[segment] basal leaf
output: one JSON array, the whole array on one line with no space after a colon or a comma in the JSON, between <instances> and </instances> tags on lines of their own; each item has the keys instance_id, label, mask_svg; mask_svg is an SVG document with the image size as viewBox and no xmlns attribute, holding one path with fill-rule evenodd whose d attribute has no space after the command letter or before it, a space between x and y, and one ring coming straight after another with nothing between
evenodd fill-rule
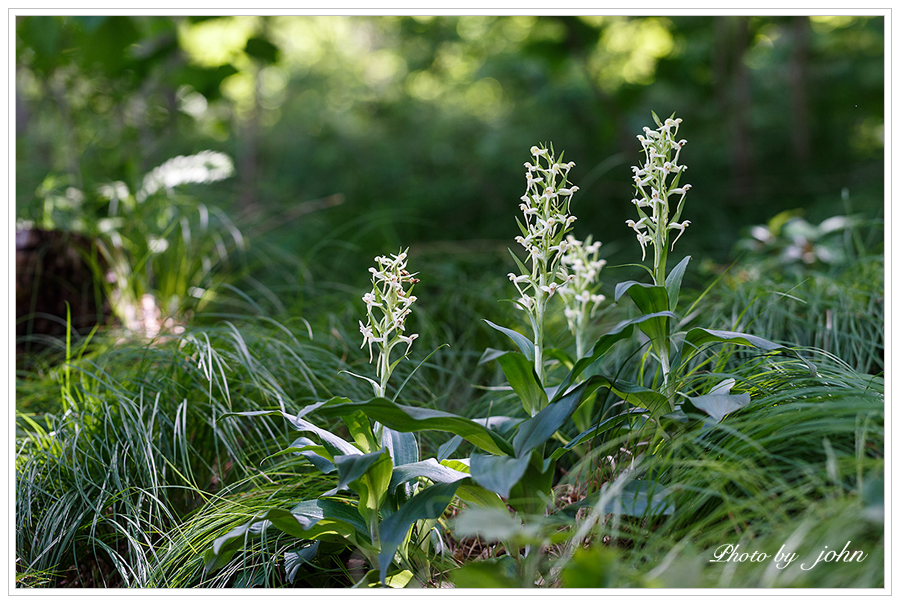
<instances>
[{"instance_id":1,"label":"basal leaf","mask_svg":"<svg viewBox=\"0 0 900 604\"><path fill-rule=\"evenodd\" d=\"M616 514L635 517L670 515L675 512L674 504L668 502L669 492L664 486L655 481L643 480L632 480L624 485L618 494L612 497L606 496L608 485L604 485L600 492L588 497L583 500L567 506L557 513L574 516L579 509L586 507L596 507L603 503L602 514Z\"/></svg>"},{"instance_id":2,"label":"basal leaf","mask_svg":"<svg viewBox=\"0 0 900 604\"><path fill-rule=\"evenodd\" d=\"M543 444L565 423L580 404L584 398L600 386L596 381L592 384L584 382L545 408L535 416L523 422L513 440L514 454L518 457L526 456L534 449Z\"/></svg>"},{"instance_id":3,"label":"basal leaf","mask_svg":"<svg viewBox=\"0 0 900 604\"><path fill-rule=\"evenodd\" d=\"M381 550L378 556L378 561L381 583L386 584L387 571L397 550L405 540L413 524L418 520L439 518L446 508L450 504L461 481L437 484L421 491L405 503L394 513L382 521L378 529L378 533L381 541Z\"/></svg>"},{"instance_id":4,"label":"basal leaf","mask_svg":"<svg viewBox=\"0 0 900 604\"><path fill-rule=\"evenodd\" d=\"M527 456L519 458L502 455L498 456L492 455L488 456L473 454L470 459L470 471L474 482L488 490L496 493L504 498L508 498L511 489L523 476L531 459Z\"/></svg>"},{"instance_id":5,"label":"basal leaf","mask_svg":"<svg viewBox=\"0 0 900 604\"><path fill-rule=\"evenodd\" d=\"M319 436L327 447L338 454L351 455L357 455L363 453L357 447L328 431L320 428L302 418L302 416L309 412L309 407L316 409L324 406L350 403L349 398L335 397L323 403L317 403L301 410L296 416L279 410L275 410L244 412L239 412L223 414L222 418L232 416L243 416L248 417L268 415L280 415L287 419L296 430L310 432Z\"/></svg>"},{"instance_id":6,"label":"basal leaf","mask_svg":"<svg viewBox=\"0 0 900 604\"><path fill-rule=\"evenodd\" d=\"M342 489L347 488L350 484L359 479L368 471L370 467L385 456L387 450L383 449L372 453L360 455L343 455L335 456L334 463L338 470L338 485L333 489L324 495L330 496L335 494Z\"/></svg>"},{"instance_id":7,"label":"basal leaf","mask_svg":"<svg viewBox=\"0 0 900 604\"><path fill-rule=\"evenodd\" d=\"M311 562L315 557L318 551L319 541L314 541L309 545L291 550L286 551L284 555L284 565L285 577L289 583L293 583L296 576L297 572L303 564Z\"/></svg>"},{"instance_id":8,"label":"basal leaf","mask_svg":"<svg viewBox=\"0 0 900 604\"><path fill-rule=\"evenodd\" d=\"M360 412L345 415L342 419L351 436L361 451L366 452L373 452L377 450L379 446L375 439L370 421L364 413Z\"/></svg>"},{"instance_id":9,"label":"basal leaf","mask_svg":"<svg viewBox=\"0 0 900 604\"><path fill-rule=\"evenodd\" d=\"M351 505L331 500L319 499L301 502L290 511L274 508L268 510L258 515L252 520L233 529L215 540L211 548L204 554L204 564L208 572L213 571L227 564L233 556L249 539L257 537L265 526L272 526L291 536L307 540L324 539L338 539L357 545L369 541L368 528L359 514Z\"/></svg>"},{"instance_id":10,"label":"basal leaf","mask_svg":"<svg viewBox=\"0 0 900 604\"><path fill-rule=\"evenodd\" d=\"M403 483L419 477L427 478L435 483L454 482L469 477L469 474L462 472L440 464L433 457L423 461L397 466L393 470L390 483L388 490L392 492L397 486Z\"/></svg>"},{"instance_id":11,"label":"basal leaf","mask_svg":"<svg viewBox=\"0 0 900 604\"><path fill-rule=\"evenodd\" d=\"M319 498L321 499L305 500L298 503L290 511L294 516L306 518L312 524L328 519L328 520L345 524L364 537L368 535L368 528L354 505L340 500Z\"/></svg>"},{"instance_id":12,"label":"basal leaf","mask_svg":"<svg viewBox=\"0 0 900 604\"><path fill-rule=\"evenodd\" d=\"M488 452L498 454L512 454L512 446L498 434L475 421L443 411L400 405L379 396L368 401L358 402L340 402L322 407L318 413L328 416L338 416L359 410L363 411L372 419L399 432L411 432L423 430L432 430L448 432L457 435Z\"/></svg>"},{"instance_id":13,"label":"basal leaf","mask_svg":"<svg viewBox=\"0 0 900 604\"><path fill-rule=\"evenodd\" d=\"M809 369L811 376L815 377L817 373L815 365L803 357L796 351L760 337L739 332L706 329L697 327L690 330L685 337L684 344L698 350L700 346L711 343L729 343L754 347L767 352L780 352L791 355L805 363Z\"/></svg>"},{"instance_id":14,"label":"basal leaf","mask_svg":"<svg viewBox=\"0 0 900 604\"><path fill-rule=\"evenodd\" d=\"M329 474L336 469L333 463L329 459L324 456L319 454L319 452L328 454L324 447L315 443L311 440L305 437L298 437L283 453L290 452L303 457L309 461L320 471L325 474Z\"/></svg>"},{"instance_id":15,"label":"basal leaf","mask_svg":"<svg viewBox=\"0 0 900 604\"><path fill-rule=\"evenodd\" d=\"M381 441L383 446L387 448L395 466L403 465L417 462L419 459L419 453L418 444L415 435L409 432L400 432L385 426L381 426Z\"/></svg>"}]
</instances>

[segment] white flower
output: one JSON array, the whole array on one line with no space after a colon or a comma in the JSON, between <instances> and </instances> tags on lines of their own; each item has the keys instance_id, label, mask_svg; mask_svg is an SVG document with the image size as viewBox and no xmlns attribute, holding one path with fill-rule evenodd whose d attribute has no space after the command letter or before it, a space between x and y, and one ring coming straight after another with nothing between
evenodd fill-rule
<instances>
[{"instance_id":1,"label":"white flower","mask_svg":"<svg viewBox=\"0 0 900 604\"><path fill-rule=\"evenodd\" d=\"M373 307L381 307L381 304L377 302L376 296L371 292L365 294L362 298L363 302L365 302L367 306L367 311L370 312Z\"/></svg>"},{"instance_id":2,"label":"white flower","mask_svg":"<svg viewBox=\"0 0 900 604\"><path fill-rule=\"evenodd\" d=\"M402 342L407 344L407 348L404 354L408 354L411 348L413 340L415 340L418 336L418 334L412 334L409 336L405 336L401 335L397 338Z\"/></svg>"},{"instance_id":3,"label":"white flower","mask_svg":"<svg viewBox=\"0 0 900 604\"><path fill-rule=\"evenodd\" d=\"M650 242L652 242L652 237L649 236L642 233L637 233L637 239L641 246L642 252L642 262L646 256L646 250L645 245Z\"/></svg>"},{"instance_id":4,"label":"white flower","mask_svg":"<svg viewBox=\"0 0 900 604\"><path fill-rule=\"evenodd\" d=\"M685 228L690 225L691 221L690 220L686 220L680 223L673 222L669 224L668 229L671 230L678 230L679 232L675 239L672 243L672 248L674 248L674 245L684 232Z\"/></svg>"}]
</instances>

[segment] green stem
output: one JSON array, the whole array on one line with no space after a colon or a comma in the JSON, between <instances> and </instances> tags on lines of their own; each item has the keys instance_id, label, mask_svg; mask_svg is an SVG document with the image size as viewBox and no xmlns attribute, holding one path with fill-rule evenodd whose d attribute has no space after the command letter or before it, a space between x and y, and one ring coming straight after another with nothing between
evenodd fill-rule
<instances>
[{"instance_id":1,"label":"green stem","mask_svg":"<svg viewBox=\"0 0 900 604\"><path fill-rule=\"evenodd\" d=\"M575 334L576 342L576 360L582 358L584 355L584 335L583 330L579 324Z\"/></svg>"},{"instance_id":2,"label":"green stem","mask_svg":"<svg viewBox=\"0 0 900 604\"><path fill-rule=\"evenodd\" d=\"M390 349L382 350L379 355L378 366L378 372L380 379L380 385L375 395L379 397L385 397L386 390L386 386L390 376L389 354Z\"/></svg>"},{"instance_id":3,"label":"green stem","mask_svg":"<svg viewBox=\"0 0 900 604\"><path fill-rule=\"evenodd\" d=\"M542 387L544 383L543 352L544 320L545 308L546 304L545 293L539 286L535 295L535 317L534 334L535 338L534 345L535 350L534 359L535 372ZM539 280L539 285L546 286L546 273L542 270Z\"/></svg>"}]
</instances>

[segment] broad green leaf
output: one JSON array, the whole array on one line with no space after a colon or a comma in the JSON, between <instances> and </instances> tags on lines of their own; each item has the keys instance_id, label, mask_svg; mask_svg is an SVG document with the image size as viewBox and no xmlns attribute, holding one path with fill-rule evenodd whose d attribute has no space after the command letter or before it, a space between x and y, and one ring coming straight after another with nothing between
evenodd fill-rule
<instances>
[{"instance_id":1,"label":"broad green leaf","mask_svg":"<svg viewBox=\"0 0 900 604\"><path fill-rule=\"evenodd\" d=\"M617 303L625 293L628 293L630 298L634 301L637 307L645 314L659 313L665 311L670 310L668 302L668 294L665 287L654 285L641 283L636 281L628 281L617 284L615 290L615 300Z\"/></svg>"},{"instance_id":2,"label":"broad green leaf","mask_svg":"<svg viewBox=\"0 0 900 604\"><path fill-rule=\"evenodd\" d=\"M687 423L691 420L684 411L681 405L676 405L674 411L667 414L663 415L661 419L683 424Z\"/></svg>"},{"instance_id":3,"label":"broad green leaf","mask_svg":"<svg viewBox=\"0 0 900 604\"><path fill-rule=\"evenodd\" d=\"M400 432L411 432L423 430L432 430L448 432L457 435L488 452L496 454L512 454L512 446L498 434L475 421L446 412L422 408L400 405L379 396L368 401L358 402L339 402L322 407L319 411L321 415L339 416L359 410L364 411L369 418Z\"/></svg>"},{"instance_id":4,"label":"broad green leaf","mask_svg":"<svg viewBox=\"0 0 900 604\"><path fill-rule=\"evenodd\" d=\"M342 417L344 423L357 446L365 453L372 453L380 448L373 433L371 424L367 416L361 412L357 412L352 414L348 414Z\"/></svg>"},{"instance_id":5,"label":"broad green leaf","mask_svg":"<svg viewBox=\"0 0 900 604\"><path fill-rule=\"evenodd\" d=\"M628 320L619 323L609 332L599 337L590 353L576 362L571 370L559 385L552 402L561 396L566 390L580 375L584 370L608 351L618 341L631 337L635 326L645 321L653 320L660 316L675 317L671 312L667 311L663 313L651 314Z\"/></svg>"},{"instance_id":6,"label":"broad green leaf","mask_svg":"<svg viewBox=\"0 0 900 604\"><path fill-rule=\"evenodd\" d=\"M602 509L602 514L616 514L635 517L670 515L674 513L675 509L674 504L667 502L669 491L658 482L645 480L633 480L624 485L620 493L611 498L605 497L607 490L607 484L597 493L562 509L558 513L574 517L578 509L586 507L597 507L605 499Z\"/></svg>"},{"instance_id":7,"label":"broad green leaf","mask_svg":"<svg viewBox=\"0 0 900 604\"><path fill-rule=\"evenodd\" d=\"M528 515L541 515L547 505L551 503L553 480L556 464L555 460L550 458L544 459L540 450L536 449L531 452L529 464L523 476L512 488L507 503L520 513Z\"/></svg>"},{"instance_id":8,"label":"broad green leaf","mask_svg":"<svg viewBox=\"0 0 900 604\"><path fill-rule=\"evenodd\" d=\"M397 431L385 426L381 426L381 438L382 444L389 452L395 466L416 463L419 459L419 452L417 440L413 433Z\"/></svg>"},{"instance_id":9,"label":"broad green leaf","mask_svg":"<svg viewBox=\"0 0 900 604\"><path fill-rule=\"evenodd\" d=\"M521 582L518 577L513 558L507 556L505 558L471 562L461 567L451 571L451 580L456 587L463 588L478 588L513 589L521 587Z\"/></svg>"},{"instance_id":10,"label":"broad green leaf","mask_svg":"<svg viewBox=\"0 0 900 604\"><path fill-rule=\"evenodd\" d=\"M376 458L371 462L362 462L357 458L369 456L357 456L335 457L335 463L338 467L339 475L339 489L344 480L341 476L341 465L343 461L348 464L347 472L357 476L354 480L348 481L349 487L359 495L359 512L368 525L376 518L387 496L393 465L390 456L386 450L382 449L381 451L369 455ZM360 467L365 467L364 472L360 475L358 471Z\"/></svg>"},{"instance_id":11,"label":"broad green leaf","mask_svg":"<svg viewBox=\"0 0 900 604\"><path fill-rule=\"evenodd\" d=\"M387 571L397 550L406 539L412 526L416 521L424 519L432 519L440 517L451 502L461 481L437 484L421 491L401 506L399 510L382 521L378 529L378 533L381 541L381 550L378 556L378 561L381 583L386 584Z\"/></svg>"},{"instance_id":12,"label":"broad green leaf","mask_svg":"<svg viewBox=\"0 0 900 604\"><path fill-rule=\"evenodd\" d=\"M738 332L707 329L698 327L692 329L686 334L684 343L694 349L709 343L729 343L754 347L769 352L782 352L793 356L804 362L810 370L811 376L816 377L817 371L814 364L801 356L798 352L760 337Z\"/></svg>"},{"instance_id":13,"label":"broad green leaf","mask_svg":"<svg viewBox=\"0 0 900 604\"><path fill-rule=\"evenodd\" d=\"M329 474L336 469L334 465L330 460L319 453L324 453L328 454L324 447L315 443L311 440L305 437L298 437L283 453L289 452L303 457L309 461L320 471L325 474Z\"/></svg>"},{"instance_id":14,"label":"broad green leaf","mask_svg":"<svg viewBox=\"0 0 900 604\"><path fill-rule=\"evenodd\" d=\"M473 507L465 510L458 515L453 523L453 532L461 537L480 538L487 542L496 542L500 541L510 543L516 546L533 545L543 545L548 531L554 531L557 527L570 523L561 517L546 517L542 514L536 517L529 517L526 523L518 516L505 509L488 509Z\"/></svg>"},{"instance_id":15,"label":"broad green leaf","mask_svg":"<svg viewBox=\"0 0 900 604\"><path fill-rule=\"evenodd\" d=\"M494 509L468 508L459 514L453 523L453 532L461 537L480 538L487 542L513 541L517 544L522 544L530 542L540 535L535 534L534 528L523 524L521 519L506 509Z\"/></svg>"},{"instance_id":16,"label":"broad green leaf","mask_svg":"<svg viewBox=\"0 0 900 604\"><path fill-rule=\"evenodd\" d=\"M510 433L524 420L520 418L499 415L485 418L474 418L473 421L489 429L502 435L506 435Z\"/></svg>"},{"instance_id":17,"label":"broad green leaf","mask_svg":"<svg viewBox=\"0 0 900 604\"><path fill-rule=\"evenodd\" d=\"M575 551L573 556L566 564L562 571L561 576L564 588L605 588L614 587L619 576L618 559L615 549L607 547L599 547L595 545L589 549L580 548Z\"/></svg>"},{"instance_id":18,"label":"broad green leaf","mask_svg":"<svg viewBox=\"0 0 900 604\"><path fill-rule=\"evenodd\" d=\"M721 421L726 415L742 408L749 404L751 401L750 395L746 393L740 394L714 394L692 397L688 397L691 404L696 408L706 413L717 423Z\"/></svg>"},{"instance_id":19,"label":"broad green leaf","mask_svg":"<svg viewBox=\"0 0 900 604\"><path fill-rule=\"evenodd\" d=\"M359 514L350 505L330 500L303 501L290 511L273 508L257 516L252 520L232 530L216 539L213 543L212 548L204 554L204 563L208 572L223 567L243 545L246 541L259 535L264 527L272 526L291 536L307 540L340 538L354 544L368 541L368 529Z\"/></svg>"},{"instance_id":20,"label":"broad green leaf","mask_svg":"<svg viewBox=\"0 0 900 604\"><path fill-rule=\"evenodd\" d=\"M655 315L655 317L640 323L640 328L651 340L654 344L655 349L660 350L665 344L670 332L669 325L669 317L675 317L671 314L661 314L671 310L669 306L669 295L665 287L640 283L635 280L617 284L615 291L615 298L616 302L627 292L634 303L645 316Z\"/></svg>"},{"instance_id":21,"label":"broad green leaf","mask_svg":"<svg viewBox=\"0 0 900 604\"><path fill-rule=\"evenodd\" d=\"M296 576L297 572L303 564L311 562L315 557L318 552L319 541L314 541L309 545L284 552L284 569L286 578L289 583L293 583Z\"/></svg>"},{"instance_id":22,"label":"broad green leaf","mask_svg":"<svg viewBox=\"0 0 900 604\"><path fill-rule=\"evenodd\" d=\"M462 472L440 464L433 458L418 462L397 466L393 470L390 483L388 489L391 493L398 485L419 477L425 477L435 483L455 482L469 477L469 474Z\"/></svg>"},{"instance_id":23,"label":"broad green leaf","mask_svg":"<svg viewBox=\"0 0 900 604\"><path fill-rule=\"evenodd\" d=\"M731 343L755 347L767 351L772 351L784 349L784 347L780 345L760 337L739 332L717 330L707 329L698 327L690 330L687 334L685 339L685 343L698 347L708 343Z\"/></svg>"},{"instance_id":24,"label":"broad green leaf","mask_svg":"<svg viewBox=\"0 0 900 604\"><path fill-rule=\"evenodd\" d=\"M524 457L534 449L544 444L571 416L585 397L594 391L599 386L596 382L590 385L584 382L544 409L535 416L522 423L513 440L514 454L518 457Z\"/></svg>"},{"instance_id":25,"label":"broad green leaf","mask_svg":"<svg viewBox=\"0 0 900 604\"><path fill-rule=\"evenodd\" d=\"M483 455L473 454L470 459L470 472L475 483L499 495L505 499L509 497L510 490L523 476L530 461L528 456L518 458L507 456Z\"/></svg>"},{"instance_id":26,"label":"broad green leaf","mask_svg":"<svg viewBox=\"0 0 900 604\"><path fill-rule=\"evenodd\" d=\"M330 496L335 494L342 489L346 488L352 483L360 479L369 469L374 464L383 458L387 451L383 449L372 453L361 455L343 455L335 456L334 463L338 470L339 479L336 487L330 491L324 494L324 496ZM388 462L390 458L388 454Z\"/></svg>"},{"instance_id":27,"label":"broad green leaf","mask_svg":"<svg viewBox=\"0 0 900 604\"><path fill-rule=\"evenodd\" d=\"M388 574L383 583L379 577L380 573L378 569L372 569L365 574L358 582L353 585L354 589L373 588L380 588L385 587L398 589L406 587L414 577L412 571L405 569L398 569Z\"/></svg>"},{"instance_id":28,"label":"broad green leaf","mask_svg":"<svg viewBox=\"0 0 900 604\"><path fill-rule=\"evenodd\" d=\"M675 311L677 307L677 303L681 287L683 276L690 260L692 256L686 256L679 264L674 267L666 278L665 284L665 288L667 292L669 305L667 310Z\"/></svg>"},{"instance_id":29,"label":"broad green leaf","mask_svg":"<svg viewBox=\"0 0 900 604\"><path fill-rule=\"evenodd\" d=\"M668 408L668 402L664 395L654 390L622 380L611 381L607 379L603 378L609 384L608 387L622 399L635 406L645 408L652 413L654 413L663 408Z\"/></svg>"},{"instance_id":30,"label":"broad green leaf","mask_svg":"<svg viewBox=\"0 0 900 604\"><path fill-rule=\"evenodd\" d=\"M245 416L280 415L287 419L296 430L307 432L311 432L320 437L326 446L340 454L349 455L358 455L362 453L357 447L328 431L320 428L301 418L307 412L305 408L296 416L277 410L245 412L239 412L223 414L222 418L230 416ZM334 397L328 401L310 406L315 407L350 403L349 399Z\"/></svg>"},{"instance_id":31,"label":"broad green leaf","mask_svg":"<svg viewBox=\"0 0 900 604\"><path fill-rule=\"evenodd\" d=\"M534 362L534 345L531 340L515 331L495 324L485 318L484 320L489 326L511 338L528 360Z\"/></svg>"},{"instance_id":32,"label":"broad green leaf","mask_svg":"<svg viewBox=\"0 0 900 604\"><path fill-rule=\"evenodd\" d=\"M665 501L669 495L668 490L657 482L642 480L634 480L624 486L619 496L605 504L604 513L620 514L635 517L666 515L674 514L675 509L674 505Z\"/></svg>"},{"instance_id":33,"label":"broad green leaf","mask_svg":"<svg viewBox=\"0 0 900 604\"><path fill-rule=\"evenodd\" d=\"M460 485L456 494L458 498L466 502L482 508L497 508L505 510L506 505L498 494L470 482L468 482Z\"/></svg>"},{"instance_id":34,"label":"broad green leaf","mask_svg":"<svg viewBox=\"0 0 900 604\"><path fill-rule=\"evenodd\" d=\"M528 359L523 354L515 352L508 352L496 357L510 385L519 397L526 412L529 416L533 416L546 406L548 402L547 395L541 387L534 371L534 363Z\"/></svg>"},{"instance_id":35,"label":"broad green leaf","mask_svg":"<svg viewBox=\"0 0 900 604\"><path fill-rule=\"evenodd\" d=\"M339 500L321 498L312 500L304 500L295 505L290 511L294 516L306 518L311 524L326 520L343 523L351 527L363 537L367 536L368 528L353 504Z\"/></svg>"}]
</instances>

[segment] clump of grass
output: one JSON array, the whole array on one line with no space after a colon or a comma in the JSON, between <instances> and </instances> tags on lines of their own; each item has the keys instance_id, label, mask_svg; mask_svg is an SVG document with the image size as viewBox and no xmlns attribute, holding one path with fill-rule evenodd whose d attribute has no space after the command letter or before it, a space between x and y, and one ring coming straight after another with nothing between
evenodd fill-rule
<instances>
[{"instance_id":1,"label":"clump of grass","mask_svg":"<svg viewBox=\"0 0 900 604\"><path fill-rule=\"evenodd\" d=\"M882 379L857 374L844 365L816 356L819 376L814 377L787 364L775 364L761 370L757 363L745 362L732 374L752 394L752 403L719 423L698 423L695 427L644 451L630 475L666 485L674 511L669 517L620 518L596 531L592 540L618 545L612 563L621 574L608 586L723 587L871 587L883 585L883 544L884 406ZM770 570L771 564L718 564L709 562L718 546L740 543L743 552L763 551L774 555L784 543L801 557L788 572ZM821 565L813 572L797 572L802 561L808 569L825 546L840 550L847 541L872 557L861 564Z\"/></svg>"},{"instance_id":2,"label":"clump of grass","mask_svg":"<svg viewBox=\"0 0 900 604\"><path fill-rule=\"evenodd\" d=\"M156 346L114 345L60 368L54 385L60 413L20 415L16 482L18 571L30 575L76 567L84 559L102 560L116 572L95 579L82 578L81 584L144 586L158 563L156 549L164 543L163 535L212 494L234 481L261 474L259 461L281 450L289 440L283 421L265 418L244 424L226 416L231 412L288 406L295 408L331 395L331 387L340 380L342 390L354 392L355 385L338 374L346 366L330 350L309 340L308 333L264 318L194 330Z\"/></svg>"},{"instance_id":3,"label":"clump of grass","mask_svg":"<svg viewBox=\"0 0 900 604\"><path fill-rule=\"evenodd\" d=\"M206 504L167 532L164 546L158 550L158 561L147 581L147 587L234 587L259 585L265 587L290 586L296 574L289 563L285 565L285 555L290 562L290 550L301 548L304 543L273 530L270 539L251 540L233 563L211 575L205 573L203 552L209 549L215 539L273 506L287 508L324 490L334 486L333 481L321 473L309 470L313 467L292 455L267 466L258 476L251 476L232 485L219 493L208 495ZM325 587L330 585L328 573L315 573L303 572L308 586Z\"/></svg>"}]
</instances>

